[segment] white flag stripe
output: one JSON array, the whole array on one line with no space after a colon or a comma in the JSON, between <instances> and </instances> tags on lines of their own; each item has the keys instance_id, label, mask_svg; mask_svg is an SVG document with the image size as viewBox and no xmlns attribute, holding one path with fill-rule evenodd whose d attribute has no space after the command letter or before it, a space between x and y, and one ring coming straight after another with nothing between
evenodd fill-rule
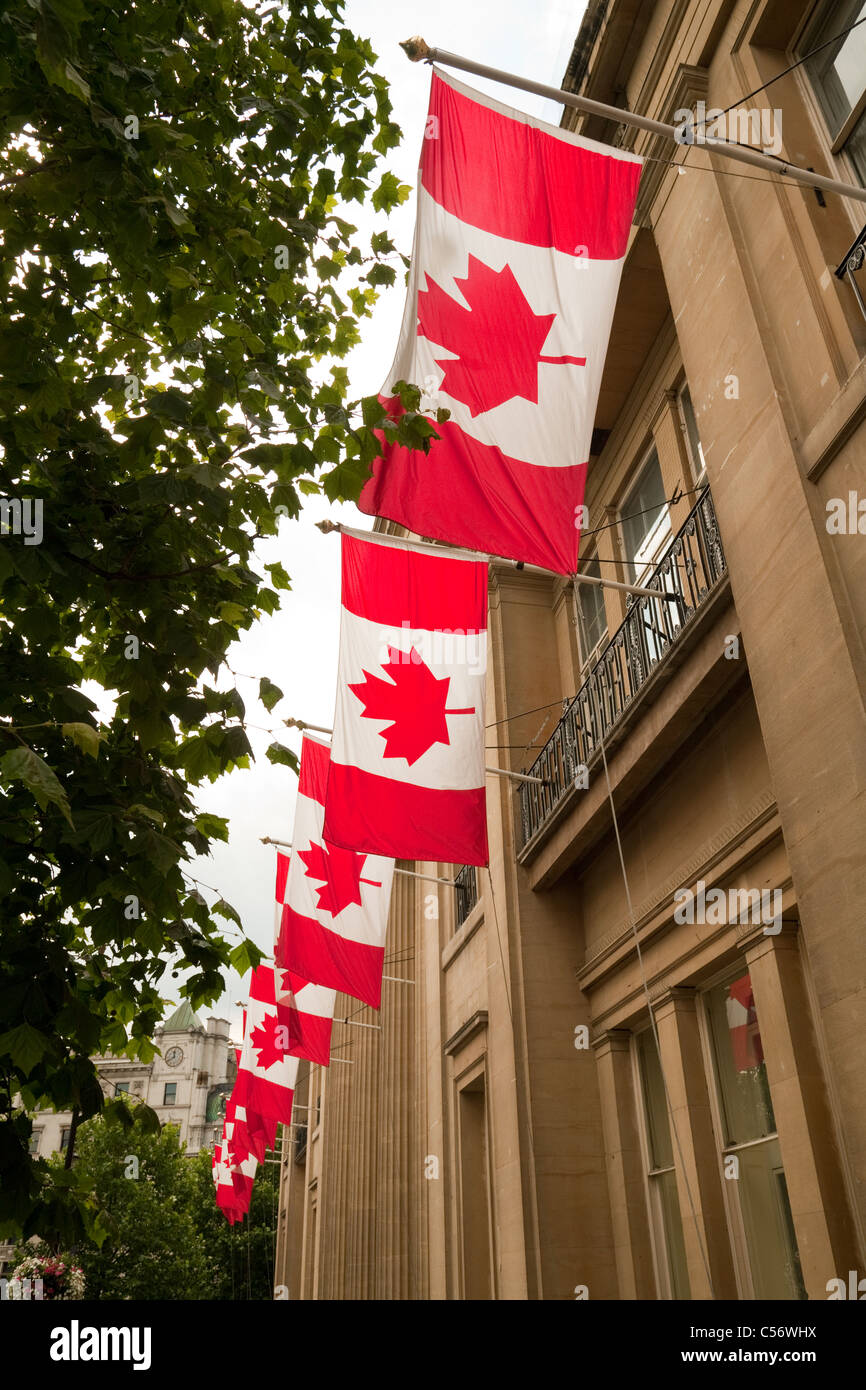
<instances>
[{"instance_id":1,"label":"white flag stripe","mask_svg":"<svg viewBox=\"0 0 866 1390\"><path fill-rule=\"evenodd\" d=\"M296 992L280 993L280 977L282 972L277 968L277 1001L282 1005L288 1005L295 1008L299 1012L322 1018L333 1018L336 996L336 990L313 984L308 984Z\"/></svg>"},{"instance_id":2,"label":"white flag stripe","mask_svg":"<svg viewBox=\"0 0 866 1390\"><path fill-rule=\"evenodd\" d=\"M437 633L422 629L390 628L343 610L341 620L341 659L332 757L335 763L347 764L389 779L428 788L462 790L484 786L484 710L487 646L487 633L471 635ZM379 732L389 727L393 719L365 717L365 704L348 686L366 684L365 672L390 684L394 674L383 669L389 643L406 654L414 647L436 679L450 678L444 709L473 710L472 714L445 715L450 744L436 742L410 766L405 757L384 757L386 742Z\"/></svg>"},{"instance_id":3,"label":"white flag stripe","mask_svg":"<svg viewBox=\"0 0 866 1390\"><path fill-rule=\"evenodd\" d=\"M303 917L314 919L343 939L366 945L381 946L384 942L394 869L394 859L372 855L365 857L360 877L371 882L359 884L362 904L349 904L335 916L320 909L317 889L325 886L324 882L306 873L307 866L301 858L300 853L324 844L323 829L324 807L312 798L299 794L297 798L287 899L294 911Z\"/></svg>"},{"instance_id":4,"label":"white flag stripe","mask_svg":"<svg viewBox=\"0 0 866 1390\"><path fill-rule=\"evenodd\" d=\"M251 997L248 1004L247 1029L239 1070L277 1086L294 1090L299 1063L297 1058L283 1056L269 1066L262 1066L259 1061L259 1050L255 1044L267 1039L276 1028L276 1005L271 1006ZM253 1034L261 1027L265 1036L254 1039Z\"/></svg>"}]
</instances>

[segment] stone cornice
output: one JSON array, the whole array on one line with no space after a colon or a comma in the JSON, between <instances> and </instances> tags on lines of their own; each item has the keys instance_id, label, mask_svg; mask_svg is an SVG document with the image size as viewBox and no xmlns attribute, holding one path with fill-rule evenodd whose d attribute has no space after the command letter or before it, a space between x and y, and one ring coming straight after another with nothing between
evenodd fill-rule
<instances>
[{"instance_id":1,"label":"stone cornice","mask_svg":"<svg viewBox=\"0 0 866 1390\"><path fill-rule=\"evenodd\" d=\"M446 1055L453 1056L467 1043L479 1033L487 1028L489 1015L487 1010L479 1010L466 1021L461 1026L444 1044L443 1051Z\"/></svg>"},{"instance_id":2,"label":"stone cornice","mask_svg":"<svg viewBox=\"0 0 866 1390\"><path fill-rule=\"evenodd\" d=\"M698 850L678 867L657 890L635 906L635 922L639 935L643 936L662 907L672 901L675 893L702 877L709 878L722 861L776 817L776 804L771 790L767 789L750 807L702 844ZM631 920L626 916L596 944L594 953L577 973L577 979L585 988L589 976L597 973L603 961L611 956L632 937Z\"/></svg>"}]
</instances>

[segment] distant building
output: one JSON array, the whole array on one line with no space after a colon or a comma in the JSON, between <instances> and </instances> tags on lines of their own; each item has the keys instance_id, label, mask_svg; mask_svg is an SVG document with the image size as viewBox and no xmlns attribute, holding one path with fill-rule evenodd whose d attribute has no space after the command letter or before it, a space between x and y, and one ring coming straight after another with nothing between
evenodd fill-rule
<instances>
[{"instance_id":1,"label":"distant building","mask_svg":"<svg viewBox=\"0 0 866 1390\"><path fill-rule=\"evenodd\" d=\"M187 1001L182 1002L154 1036L161 1053L150 1064L110 1054L93 1058L106 1098L127 1094L152 1106L162 1122L176 1125L189 1153L195 1153L218 1140L227 1096L231 1090L236 1070L235 1049L230 1037L229 1021L209 1016L205 1027ZM72 1122L72 1113L42 1110L34 1118L30 1152L44 1156L67 1148Z\"/></svg>"}]
</instances>

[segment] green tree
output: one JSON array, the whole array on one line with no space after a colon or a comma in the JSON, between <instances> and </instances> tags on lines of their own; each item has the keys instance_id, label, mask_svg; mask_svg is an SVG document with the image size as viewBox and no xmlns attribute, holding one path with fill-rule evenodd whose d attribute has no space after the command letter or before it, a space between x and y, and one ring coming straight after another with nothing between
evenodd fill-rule
<instances>
[{"instance_id":1,"label":"green tree","mask_svg":"<svg viewBox=\"0 0 866 1390\"><path fill-rule=\"evenodd\" d=\"M203 1150L187 1160L194 1172L194 1188L190 1211L197 1230L204 1240L210 1267L210 1291L206 1297L223 1300L272 1300L274 1296L274 1269L280 1166L271 1160L258 1164L248 1213L241 1222L230 1225L216 1204L212 1170L212 1152Z\"/></svg>"},{"instance_id":2,"label":"green tree","mask_svg":"<svg viewBox=\"0 0 866 1390\"><path fill-rule=\"evenodd\" d=\"M97 1300L130 1299L199 1299L212 1297L214 1265L192 1214L196 1175L191 1160L186 1157L175 1127L166 1124L158 1133L147 1133L140 1123L127 1128L100 1115L81 1126L76 1170L81 1185L93 1194L106 1235L101 1244L82 1240L74 1254L84 1273L86 1298Z\"/></svg>"},{"instance_id":3,"label":"green tree","mask_svg":"<svg viewBox=\"0 0 866 1390\"><path fill-rule=\"evenodd\" d=\"M322 489L331 498L356 496L378 449L375 427L424 448L434 428L417 410L418 390L401 386L406 413L387 423L374 399L350 404L344 367L330 365L354 344L380 285L394 282L396 253L384 229L366 247L340 211L354 199L385 213L409 191L379 164L399 136L370 45L343 27L341 0L295 0L288 6L220 0L8 0L0 15L0 227L4 312L0 329L0 973L0 1233L71 1238L92 1227L93 1209L72 1165L60 1170L28 1155L29 1113L40 1103L74 1110L74 1123L100 1111L103 1097L89 1055L111 1049L149 1060L162 1005L157 986L167 960L174 959L194 1006L218 996L227 964L244 970L258 955L251 942L233 946L224 933L238 913L222 900L209 904L181 865L228 834L225 820L196 810L194 788L250 761L239 691L216 689L228 646L258 618L274 611L290 578L280 563L257 568L255 542L298 513L302 495ZM264 677L260 696L270 710L283 693ZM81 690L85 681L103 688L107 713ZM274 743L268 757L294 766L290 751Z\"/></svg>"}]
</instances>

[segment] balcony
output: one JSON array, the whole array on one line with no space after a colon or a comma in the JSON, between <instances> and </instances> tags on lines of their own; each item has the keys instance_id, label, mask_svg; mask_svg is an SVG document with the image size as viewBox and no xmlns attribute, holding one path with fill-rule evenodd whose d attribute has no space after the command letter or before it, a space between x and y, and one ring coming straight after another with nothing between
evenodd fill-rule
<instances>
[{"instance_id":1,"label":"balcony","mask_svg":"<svg viewBox=\"0 0 866 1390\"><path fill-rule=\"evenodd\" d=\"M519 791L523 851L548 824L575 787L587 786L585 775L601 753L601 736L606 740L633 705L639 693L665 663L698 614L718 589L727 569L711 494L705 487L685 522L641 587L656 589L674 598L629 597L626 618L599 655L576 695L565 703L561 720L533 764L526 770L544 783L521 783Z\"/></svg>"}]
</instances>

